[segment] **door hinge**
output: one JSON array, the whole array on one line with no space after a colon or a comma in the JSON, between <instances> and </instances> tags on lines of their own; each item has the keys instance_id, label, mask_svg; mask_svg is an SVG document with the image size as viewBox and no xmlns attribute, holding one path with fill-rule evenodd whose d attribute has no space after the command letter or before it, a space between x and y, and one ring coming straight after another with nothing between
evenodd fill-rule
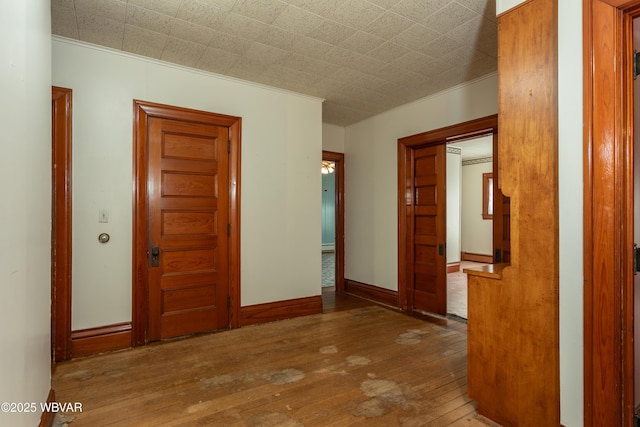
<instances>
[{"instance_id":1,"label":"door hinge","mask_svg":"<svg viewBox=\"0 0 640 427\"><path fill-rule=\"evenodd\" d=\"M230 138L228 141L228 145L227 150L228 148L228 153L230 153L231 149L231 141Z\"/></svg>"},{"instance_id":2,"label":"door hinge","mask_svg":"<svg viewBox=\"0 0 640 427\"><path fill-rule=\"evenodd\" d=\"M501 256L502 252L500 248L496 248L495 251L494 258L494 262L496 263L500 263L502 258Z\"/></svg>"},{"instance_id":3,"label":"door hinge","mask_svg":"<svg viewBox=\"0 0 640 427\"><path fill-rule=\"evenodd\" d=\"M229 296L227 296L227 308L230 308L231 306L231 297Z\"/></svg>"},{"instance_id":4,"label":"door hinge","mask_svg":"<svg viewBox=\"0 0 640 427\"><path fill-rule=\"evenodd\" d=\"M637 244L634 244L633 251L633 271L635 276L640 270L639 271L640 265L640 249Z\"/></svg>"},{"instance_id":5,"label":"door hinge","mask_svg":"<svg viewBox=\"0 0 640 427\"><path fill-rule=\"evenodd\" d=\"M228 224L227 229L227 236L230 237L231 231L231 224Z\"/></svg>"},{"instance_id":6,"label":"door hinge","mask_svg":"<svg viewBox=\"0 0 640 427\"><path fill-rule=\"evenodd\" d=\"M633 75L634 81L640 74L640 53L636 50L634 50L633 55Z\"/></svg>"}]
</instances>

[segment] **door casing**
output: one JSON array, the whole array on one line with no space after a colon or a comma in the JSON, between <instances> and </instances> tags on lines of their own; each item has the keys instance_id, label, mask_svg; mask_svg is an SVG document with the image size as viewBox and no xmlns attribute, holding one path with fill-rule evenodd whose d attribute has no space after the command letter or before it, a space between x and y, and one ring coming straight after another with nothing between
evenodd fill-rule
<instances>
[{"instance_id":1,"label":"door casing","mask_svg":"<svg viewBox=\"0 0 640 427\"><path fill-rule=\"evenodd\" d=\"M52 239L51 270L51 332L52 362L58 362L70 359L72 355L71 329L72 325L72 269L72 206L71 191L72 133L72 89L53 86L52 91Z\"/></svg>"},{"instance_id":2,"label":"door casing","mask_svg":"<svg viewBox=\"0 0 640 427\"><path fill-rule=\"evenodd\" d=\"M229 328L239 327L240 302L240 186L241 118L237 117L153 103L138 100L134 100L134 127L133 146L134 150L133 193L133 268L132 341L134 346L144 345L148 342L149 314L148 289L148 230L147 167L148 148L146 143L148 120L152 117L189 121L227 127L230 131L229 152L229 231L229 293L230 297L229 318Z\"/></svg>"},{"instance_id":3,"label":"door casing","mask_svg":"<svg viewBox=\"0 0 640 427\"><path fill-rule=\"evenodd\" d=\"M412 184L405 179L411 167L411 153L413 149L424 146L444 144L448 142L480 136L498 132L498 115L493 115L403 138L398 140L398 299L402 310L410 312L408 289L412 279L412 271L406 267L411 257L407 249L413 246L413 236L410 232L412 219L405 214L406 206L406 193Z\"/></svg>"}]
</instances>

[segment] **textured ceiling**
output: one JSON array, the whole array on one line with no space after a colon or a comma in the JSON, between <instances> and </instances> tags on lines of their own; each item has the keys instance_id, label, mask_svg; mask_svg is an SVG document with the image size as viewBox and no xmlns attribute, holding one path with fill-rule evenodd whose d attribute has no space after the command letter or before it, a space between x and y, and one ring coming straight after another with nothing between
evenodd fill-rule
<instances>
[{"instance_id":1,"label":"textured ceiling","mask_svg":"<svg viewBox=\"0 0 640 427\"><path fill-rule=\"evenodd\" d=\"M52 0L52 34L58 35L165 61L323 98L323 121L344 126L497 70L497 22L495 14L495 0L84 0Z\"/></svg>"}]
</instances>

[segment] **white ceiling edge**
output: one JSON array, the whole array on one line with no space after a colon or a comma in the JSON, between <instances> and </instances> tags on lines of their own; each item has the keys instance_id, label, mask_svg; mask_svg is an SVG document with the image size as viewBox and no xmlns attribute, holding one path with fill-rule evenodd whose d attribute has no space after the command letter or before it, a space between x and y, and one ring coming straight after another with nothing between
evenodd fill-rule
<instances>
[{"instance_id":1,"label":"white ceiling edge","mask_svg":"<svg viewBox=\"0 0 640 427\"><path fill-rule=\"evenodd\" d=\"M200 69L177 64L128 52L91 43L56 35L52 35L52 40L64 43L85 47L91 49L134 59L158 65L213 77L235 83L243 84L280 93L282 93L316 101L324 102L326 99L264 84L212 72Z\"/></svg>"}]
</instances>

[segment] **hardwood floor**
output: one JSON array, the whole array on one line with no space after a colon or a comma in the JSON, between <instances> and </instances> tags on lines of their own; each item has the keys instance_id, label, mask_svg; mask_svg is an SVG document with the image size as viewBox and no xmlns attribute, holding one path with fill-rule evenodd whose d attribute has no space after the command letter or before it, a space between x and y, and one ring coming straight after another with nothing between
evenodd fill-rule
<instances>
[{"instance_id":1,"label":"hardwood floor","mask_svg":"<svg viewBox=\"0 0 640 427\"><path fill-rule=\"evenodd\" d=\"M83 412L65 414L71 426L180 426L189 425L224 426L467 426L488 425L475 415L475 405L466 395L466 324L454 321L429 323L348 295L336 295L326 291L325 313L155 344L58 364L52 377L57 402L82 402Z\"/></svg>"}]
</instances>

